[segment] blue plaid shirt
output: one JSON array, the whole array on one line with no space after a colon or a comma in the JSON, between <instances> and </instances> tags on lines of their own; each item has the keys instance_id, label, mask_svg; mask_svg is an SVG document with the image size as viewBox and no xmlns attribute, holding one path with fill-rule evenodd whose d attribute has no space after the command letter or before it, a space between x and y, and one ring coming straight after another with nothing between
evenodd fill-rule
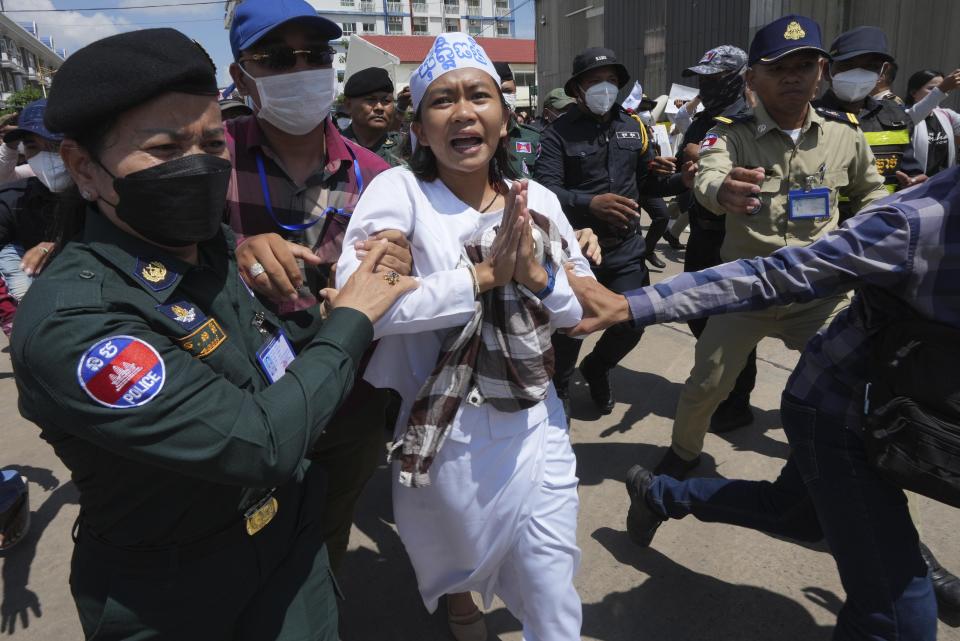
<instances>
[{"instance_id":1,"label":"blue plaid shirt","mask_svg":"<svg viewBox=\"0 0 960 641\"><path fill-rule=\"evenodd\" d=\"M658 284L626 293L635 325L639 326L808 301L865 286L879 287L902 300L923 317L960 328L960 168L955 167L918 186L881 200L851 219L841 227L805 247L785 247L764 258L739 260L698 272L679 274ZM875 319L868 325L863 295L856 294L851 305L811 339L786 386L786 392L823 412L847 419L849 425L858 425L870 360L868 340L878 325Z\"/></svg>"}]
</instances>

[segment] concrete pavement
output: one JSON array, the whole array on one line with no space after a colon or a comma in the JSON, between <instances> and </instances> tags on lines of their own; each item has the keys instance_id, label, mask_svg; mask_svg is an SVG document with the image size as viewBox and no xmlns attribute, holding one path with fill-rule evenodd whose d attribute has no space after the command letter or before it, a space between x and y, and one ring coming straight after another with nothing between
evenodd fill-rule
<instances>
[{"instance_id":1,"label":"concrete pavement","mask_svg":"<svg viewBox=\"0 0 960 641\"><path fill-rule=\"evenodd\" d=\"M669 522L660 529L651 550L636 549L623 532L627 498L622 481L632 463L655 464L669 440L671 421L679 391L692 363L694 340L684 324L651 327L638 347L614 374L619 401L612 415L601 417L593 410L582 379L575 378L572 431L581 482L581 508L578 537L584 559L576 582L584 603L583 639L602 641L661 639L669 641L828 641L843 594L832 559L821 546L805 546L728 526L687 520ZM2 582L2 638L29 641L79 641L82 637L67 582L71 549L70 529L78 511L75 490L66 472L36 428L19 417L7 349L2 350L0 366L0 467L19 465L30 480L33 527L28 538L0 559ZM341 573L341 585L347 596L342 608L343 641L449 641L442 613L428 615L421 604L411 569L391 523L388 470L383 465L361 498L350 548ZM758 417L754 425L722 436L707 435L704 462L696 474L774 479L788 451L779 422L779 395L798 355L769 339L759 349L758 384L752 400ZM924 539L946 566L960 572L960 547L955 544L960 512L928 500L922 504ZM497 602L486 616L493 640L520 641L519 623ZM941 621L939 639L960 641L960 630ZM668 273L679 271L682 252L667 251Z\"/></svg>"}]
</instances>

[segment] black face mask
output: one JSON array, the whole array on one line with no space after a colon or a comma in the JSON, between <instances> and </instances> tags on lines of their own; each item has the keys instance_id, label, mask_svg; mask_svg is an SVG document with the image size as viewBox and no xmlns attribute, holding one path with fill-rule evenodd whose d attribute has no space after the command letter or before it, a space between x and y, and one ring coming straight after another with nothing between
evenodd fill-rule
<instances>
[{"instance_id":1,"label":"black face mask","mask_svg":"<svg viewBox=\"0 0 960 641\"><path fill-rule=\"evenodd\" d=\"M745 85L745 81L741 69L717 76L701 76L699 80L699 92L705 111L718 113L735 102L742 96Z\"/></svg>"},{"instance_id":2,"label":"black face mask","mask_svg":"<svg viewBox=\"0 0 960 641\"><path fill-rule=\"evenodd\" d=\"M120 177L114 177L113 186L119 197L118 204L107 203L114 207L118 218L151 242L167 247L185 247L209 239L216 235L224 216L232 165L230 161L205 153L186 156Z\"/></svg>"}]
</instances>

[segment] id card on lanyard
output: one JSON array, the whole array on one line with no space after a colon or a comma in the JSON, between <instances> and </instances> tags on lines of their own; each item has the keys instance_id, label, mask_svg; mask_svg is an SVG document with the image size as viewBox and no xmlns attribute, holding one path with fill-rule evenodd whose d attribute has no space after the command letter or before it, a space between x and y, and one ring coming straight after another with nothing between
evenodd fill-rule
<instances>
[{"instance_id":1,"label":"id card on lanyard","mask_svg":"<svg viewBox=\"0 0 960 641\"><path fill-rule=\"evenodd\" d=\"M273 384L283 377L289 365L293 363L296 356L292 346L281 328L277 328L273 334L269 333L263 326L266 319L262 313L256 313L253 323L262 336L268 338L266 342L256 353L257 360L269 383Z\"/></svg>"},{"instance_id":2,"label":"id card on lanyard","mask_svg":"<svg viewBox=\"0 0 960 641\"><path fill-rule=\"evenodd\" d=\"M824 187L813 188L814 184L823 184L826 167L825 162L820 166L817 175L807 176L805 180L805 189L788 191L788 219L795 220L829 218L831 214L831 207L830 203L831 189Z\"/></svg>"}]
</instances>

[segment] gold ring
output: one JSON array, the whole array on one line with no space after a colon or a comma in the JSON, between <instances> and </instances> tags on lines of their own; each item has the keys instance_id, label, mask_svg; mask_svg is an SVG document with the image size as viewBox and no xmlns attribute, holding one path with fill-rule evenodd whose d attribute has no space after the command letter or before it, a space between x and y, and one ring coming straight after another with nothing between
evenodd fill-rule
<instances>
[{"instance_id":1,"label":"gold ring","mask_svg":"<svg viewBox=\"0 0 960 641\"><path fill-rule=\"evenodd\" d=\"M49 253L49 249L45 247L38 247L39 250L45 255Z\"/></svg>"},{"instance_id":2,"label":"gold ring","mask_svg":"<svg viewBox=\"0 0 960 641\"><path fill-rule=\"evenodd\" d=\"M400 279L400 275L395 271L390 271L384 275L384 279L389 285L394 286L398 283Z\"/></svg>"}]
</instances>

